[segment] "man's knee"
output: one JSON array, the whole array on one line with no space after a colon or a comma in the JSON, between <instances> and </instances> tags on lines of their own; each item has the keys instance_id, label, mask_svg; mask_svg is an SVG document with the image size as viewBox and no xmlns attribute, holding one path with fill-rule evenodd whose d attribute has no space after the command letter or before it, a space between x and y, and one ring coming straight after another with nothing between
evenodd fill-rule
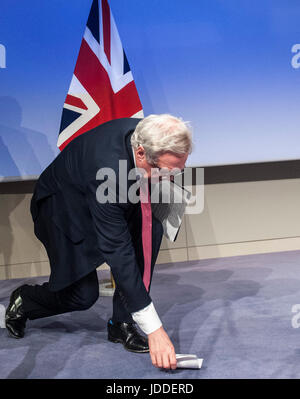
<instances>
[{"instance_id":1,"label":"man's knee","mask_svg":"<svg viewBox=\"0 0 300 399\"><path fill-rule=\"evenodd\" d=\"M97 287L97 289L92 290L94 291L88 291L86 292L78 298L77 302L76 306L77 305L78 310L86 310L93 306L99 297L99 287Z\"/></svg>"},{"instance_id":2,"label":"man's knee","mask_svg":"<svg viewBox=\"0 0 300 399\"><path fill-rule=\"evenodd\" d=\"M96 272L93 272L74 283L59 293L60 298L60 302L71 311L81 310L85 310L91 307L96 302L99 297L99 285L97 276Z\"/></svg>"},{"instance_id":3,"label":"man's knee","mask_svg":"<svg viewBox=\"0 0 300 399\"><path fill-rule=\"evenodd\" d=\"M85 310L89 308L94 305L97 300L99 296L99 284L95 282L87 284L79 283L81 284L76 284L71 287L64 293L67 301L72 310Z\"/></svg>"}]
</instances>

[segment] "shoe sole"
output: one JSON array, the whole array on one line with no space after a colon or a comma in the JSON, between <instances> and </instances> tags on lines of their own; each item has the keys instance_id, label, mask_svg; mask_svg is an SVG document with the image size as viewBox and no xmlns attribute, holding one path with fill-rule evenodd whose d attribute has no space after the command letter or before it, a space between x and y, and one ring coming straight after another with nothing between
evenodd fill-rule
<instances>
[{"instance_id":1,"label":"shoe sole","mask_svg":"<svg viewBox=\"0 0 300 399\"><path fill-rule=\"evenodd\" d=\"M149 353L149 349L147 350L142 350L140 351L128 349L125 345L121 339L108 337L108 341L115 343L119 343L123 344L123 346L127 351L135 353Z\"/></svg>"}]
</instances>

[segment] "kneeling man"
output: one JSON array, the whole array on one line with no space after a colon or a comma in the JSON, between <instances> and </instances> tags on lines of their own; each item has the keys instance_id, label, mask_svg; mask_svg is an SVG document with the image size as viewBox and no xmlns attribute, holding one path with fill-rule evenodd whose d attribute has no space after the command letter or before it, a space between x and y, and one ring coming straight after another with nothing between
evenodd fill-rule
<instances>
[{"instance_id":1,"label":"kneeling man","mask_svg":"<svg viewBox=\"0 0 300 399\"><path fill-rule=\"evenodd\" d=\"M167 114L149 116L143 119L125 118L110 121L91 130L74 139L43 172L37 182L31 203L31 211L36 236L44 245L50 261L51 271L49 281L41 285L22 285L11 294L10 303L6 311L6 328L13 338L24 338L26 321L89 308L98 300L99 288L96 267L105 262L110 266L116 285L113 301L113 314L107 325L109 341L122 343L127 350L135 352L149 352L154 367L176 368L176 359L173 345L163 327L149 294L152 275L161 242L163 231L162 225L151 212L148 184L140 184L138 201L131 201L130 190L140 177L141 182L149 182L153 168L166 170L183 169L192 145L191 134L187 126L182 120ZM147 338L136 331L135 322L147 336ZM143 171L134 178L132 171Z\"/></svg>"}]
</instances>

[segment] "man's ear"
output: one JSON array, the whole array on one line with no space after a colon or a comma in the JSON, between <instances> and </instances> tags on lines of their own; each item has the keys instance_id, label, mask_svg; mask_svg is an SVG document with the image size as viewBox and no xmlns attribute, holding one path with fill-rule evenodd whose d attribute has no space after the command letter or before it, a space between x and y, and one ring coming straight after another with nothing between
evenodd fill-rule
<instances>
[{"instance_id":1,"label":"man's ear","mask_svg":"<svg viewBox=\"0 0 300 399\"><path fill-rule=\"evenodd\" d=\"M140 145L137 149L136 152L136 156L139 161L144 161L145 159L145 151L143 147L143 146Z\"/></svg>"}]
</instances>

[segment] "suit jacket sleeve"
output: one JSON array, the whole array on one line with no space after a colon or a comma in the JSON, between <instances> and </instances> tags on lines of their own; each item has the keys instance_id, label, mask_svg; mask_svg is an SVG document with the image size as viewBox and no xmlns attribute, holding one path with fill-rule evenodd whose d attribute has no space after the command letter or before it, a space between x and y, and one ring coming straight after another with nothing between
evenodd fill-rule
<instances>
[{"instance_id":1,"label":"suit jacket sleeve","mask_svg":"<svg viewBox=\"0 0 300 399\"><path fill-rule=\"evenodd\" d=\"M99 203L96 198L95 184L91 184L88 189L87 198L89 208L94 222L99 246L106 262L110 267L124 303L130 313L136 312L148 306L152 301L144 285L140 271L137 262L134 248L125 215L128 204L112 203Z\"/></svg>"}]
</instances>

